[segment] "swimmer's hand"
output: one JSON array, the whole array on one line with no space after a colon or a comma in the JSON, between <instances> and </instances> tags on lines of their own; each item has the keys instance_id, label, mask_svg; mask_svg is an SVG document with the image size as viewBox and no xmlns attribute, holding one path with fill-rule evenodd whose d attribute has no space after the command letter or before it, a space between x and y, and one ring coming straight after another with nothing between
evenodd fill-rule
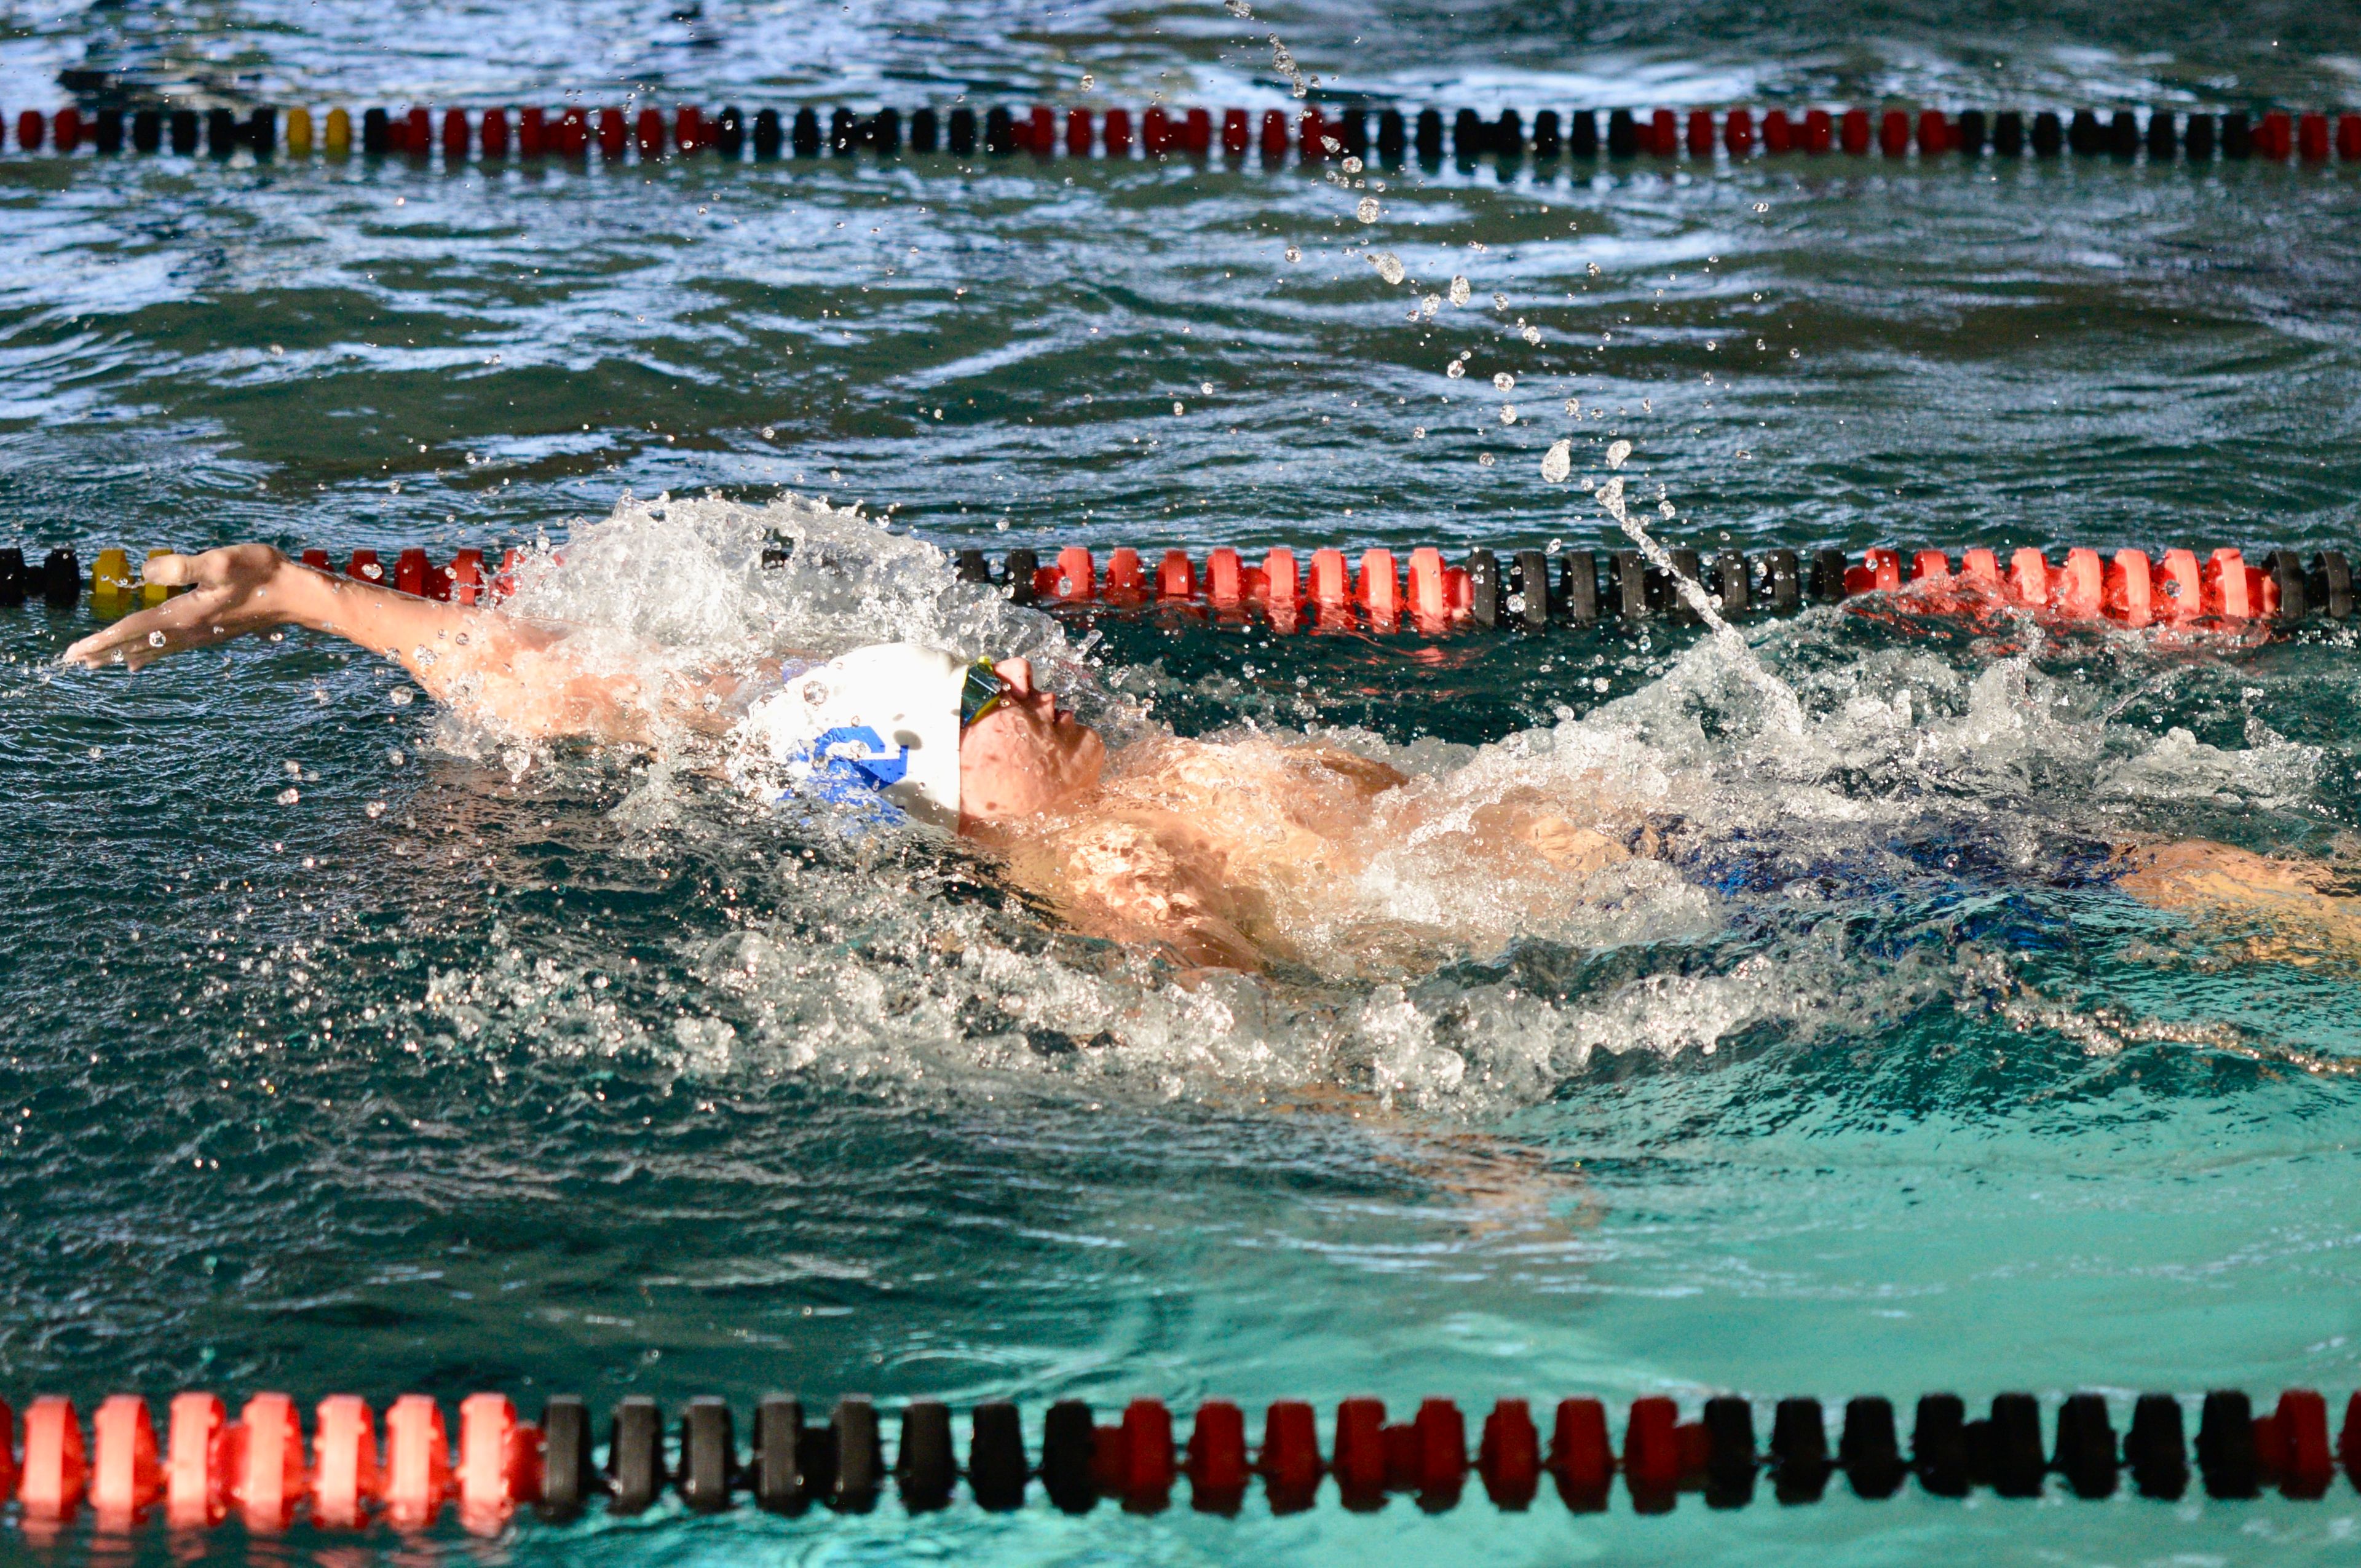
<instances>
[{"instance_id":1,"label":"swimmer's hand","mask_svg":"<svg viewBox=\"0 0 2361 1568\"><path fill-rule=\"evenodd\" d=\"M224 641L237 636L279 626L294 618L285 576L300 569L268 544L244 544L208 551L197 555L166 554L147 562L146 581L186 590L159 605L136 612L72 644L61 656L61 663L93 668L117 663L135 671L169 653Z\"/></svg>"}]
</instances>

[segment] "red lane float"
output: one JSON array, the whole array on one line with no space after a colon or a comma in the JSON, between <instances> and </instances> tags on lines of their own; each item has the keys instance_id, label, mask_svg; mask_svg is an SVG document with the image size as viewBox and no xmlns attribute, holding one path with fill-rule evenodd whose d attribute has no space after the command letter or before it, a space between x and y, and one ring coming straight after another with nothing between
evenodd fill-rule
<instances>
[{"instance_id":1,"label":"red lane float","mask_svg":"<svg viewBox=\"0 0 2361 1568\"><path fill-rule=\"evenodd\" d=\"M1265 1441L1255 1465L1275 1513L1299 1512L1312 1505L1323 1472L1313 1408L1306 1401L1279 1399L1269 1406L1266 1414Z\"/></svg>"},{"instance_id":2,"label":"red lane float","mask_svg":"<svg viewBox=\"0 0 2361 1568\"><path fill-rule=\"evenodd\" d=\"M1539 1435L1532 1418L1530 1404L1524 1399L1502 1398L1486 1417L1475 1464L1490 1501L1504 1511L1521 1511L1529 1507L1537 1494L1542 1467Z\"/></svg>"},{"instance_id":3,"label":"red lane float","mask_svg":"<svg viewBox=\"0 0 2361 1568\"><path fill-rule=\"evenodd\" d=\"M101 1529L119 1533L137 1524L162 1496L164 1479L155 1429L146 1399L136 1395L117 1394L105 1399L93 1417L90 1499Z\"/></svg>"},{"instance_id":4,"label":"red lane float","mask_svg":"<svg viewBox=\"0 0 2361 1568\"><path fill-rule=\"evenodd\" d=\"M314 1461L312 1493L315 1521L324 1529L361 1529L382 1498L382 1479L379 1463L375 1417L366 1401L356 1396L332 1396L320 1401L315 1416Z\"/></svg>"},{"instance_id":5,"label":"red lane float","mask_svg":"<svg viewBox=\"0 0 2361 1568\"><path fill-rule=\"evenodd\" d=\"M1247 1456L1243 1409L1233 1402L1216 1399L1201 1404L1196 1413L1182 1468L1191 1484L1192 1507L1199 1511L1230 1514L1240 1508L1252 1475Z\"/></svg>"},{"instance_id":6,"label":"red lane float","mask_svg":"<svg viewBox=\"0 0 2361 1568\"><path fill-rule=\"evenodd\" d=\"M218 1397L199 1391L176 1394L170 1408L166 1497L167 1518L173 1528L183 1530L208 1528L225 1517L229 1487L224 1465L223 1441L227 1426L225 1406Z\"/></svg>"},{"instance_id":7,"label":"red lane float","mask_svg":"<svg viewBox=\"0 0 2361 1568\"><path fill-rule=\"evenodd\" d=\"M25 1412L23 1460L16 1495L27 1519L52 1524L71 1518L78 1508L87 1487L89 1474L82 1430L71 1401L57 1396L38 1397Z\"/></svg>"},{"instance_id":8,"label":"red lane float","mask_svg":"<svg viewBox=\"0 0 2361 1568\"><path fill-rule=\"evenodd\" d=\"M434 1522L452 1493L452 1469L444 1416L437 1402L423 1395L405 1395L397 1399L385 1417L386 1459L384 1490L386 1515L400 1529L419 1529Z\"/></svg>"},{"instance_id":9,"label":"red lane float","mask_svg":"<svg viewBox=\"0 0 2361 1568\"><path fill-rule=\"evenodd\" d=\"M543 1494L544 1435L537 1426L521 1421L512 1402L504 1394L478 1393L463 1399L460 1410L460 1440L455 1483L464 1525L478 1534L497 1533L518 1506L538 1501Z\"/></svg>"},{"instance_id":10,"label":"red lane float","mask_svg":"<svg viewBox=\"0 0 2361 1568\"><path fill-rule=\"evenodd\" d=\"M1571 1398L1561 1400L1555 1410L1548 1467L1569 1509L1582 1513L1604 1508L1616 1465L1603 1403L1596 1398Z\"/></svg>"}]
</instances>

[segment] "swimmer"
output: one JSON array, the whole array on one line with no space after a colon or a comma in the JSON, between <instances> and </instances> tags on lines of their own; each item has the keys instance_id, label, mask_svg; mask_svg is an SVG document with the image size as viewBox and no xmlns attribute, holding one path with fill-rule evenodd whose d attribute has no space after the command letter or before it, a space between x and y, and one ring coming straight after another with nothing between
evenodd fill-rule
<instances>
[{"instance_id":1,"label":"swimmer","mask_svg":"<svg viewBox=\"0 0 2361 1568\"><path fill-rule=\"evenodd\" d=\"M434 698L520 738L650 743L673 728L720 737L731 747L730 777L773 797L793 788L883 803L977 841L1084 935L1159 949L1189 969L1257 970L1318 959L1384 966L1434 946L1437 932L1465 937L1473 908L1338 919L1334 890L1367 874L1391 847L1414 841L1495 894L1479 907L1528 917L1667 876L1644 809L1578 780L1498 788L1468 768L1420 781L1341 748L1260 740L1218 743L1151 737L1111 758L1102 738L1040 689L1024 658L969 663L910 644L880 644L813 665L771 665L752 675L594 655L577 627L412 596L300 565L269 546L248 544L150 560L148 581L189 590L79 641L62 655L68 664L138 668L166 654L290 625L341 637L396 661ZM2114 884L2141 901L2278 931L2283 954L2361 956L2361 901L2327 894L2319 872L2212 842L2193 841L2120 849Z\"/></svg>"}]
</instances>

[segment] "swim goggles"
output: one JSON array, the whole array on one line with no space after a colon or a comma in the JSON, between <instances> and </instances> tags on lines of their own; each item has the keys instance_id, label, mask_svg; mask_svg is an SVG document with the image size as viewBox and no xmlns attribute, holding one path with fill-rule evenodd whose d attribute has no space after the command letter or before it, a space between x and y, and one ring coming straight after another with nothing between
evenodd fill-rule
<instances>
[{"instance_id":1,"label":"swim goggles","mask_svg":"<svg viewBox=\"0 0 2361 1568\"><path fill-rule=\"evenodd\" d=\"M1000 705L1008 689L1008 683L997 674L994 661L981 657L966 668L960 707L960 724L962 731L980 721Z\"/></svg>"}]
</instances>

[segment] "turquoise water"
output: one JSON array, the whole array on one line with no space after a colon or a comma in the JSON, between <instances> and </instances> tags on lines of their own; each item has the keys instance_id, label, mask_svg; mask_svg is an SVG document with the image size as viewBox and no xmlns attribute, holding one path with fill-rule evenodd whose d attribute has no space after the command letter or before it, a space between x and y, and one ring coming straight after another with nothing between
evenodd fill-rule
<instances>
[{"instance_id":1,"label":"turquoise water","mask_svg":"<svg viewBox=\"0 0 2361 1568\"><path fill-rule=\"evenodd\" d=\"M534 602L718 653L939 626L1051 650L1118 729L1326 726L1422 773L1510 736L1510 784L1580 753L1659 801L1670 869L1611 901L1542 910L1405 853L1380 904L1433 916L1402 948L1188 991L1147 961L1075 940L964 852L750 812L690 754L511 753L431 713L388 665L302 636L96 677L51 666L84 614L0 611L1 1391L366 1393L620 1394L909 1398L1170 1400L1507 1396L2062 1392L2356 1384L2354 956L2292 963L2131 903L2089 872L2108 840L2181 833L2351 861L2360 667L2344 630L2247 643L1813 613L1744 630L1807 721L1782 734L1726 655L1660 629L1526 639L1293 638L1170 619L1052 623L939 591L910 545L1609 544L1596 501L1538 473L1556 438L1594 484L1616 439L1637 510L1677 543L2354 547L2361 187L2346 169L1849 162L1400 170L1365 227L1348 193L1300 171L834 159L765 170L97 162L0 159L0 498L28 544L571 544ZM566 86L744 102L1287 102L1260 36L1212 6L783 11L691 8L99 10L16 21L0 54L0 104L53 104L65 68L288 102L556 102ZM1915 99L1953 104L2356 106L2346 29L2324 11L1695 7L1270 12L1323 84L1451 105ZM2349 1555L2357 1513L2344 1481L2323 1504L1861 1502L1574 1519L1559 1509L1202 1518L758 1515L528 1526L489 1552L509 1559L1440 1560L2308 1561ZM747 563L771 526L820 532L884 588L867 602ZM1472 299L1417 323L1364 249ZM864 504L870 524L774 509L783 491Z\"/></svg>"}]
</instances>

